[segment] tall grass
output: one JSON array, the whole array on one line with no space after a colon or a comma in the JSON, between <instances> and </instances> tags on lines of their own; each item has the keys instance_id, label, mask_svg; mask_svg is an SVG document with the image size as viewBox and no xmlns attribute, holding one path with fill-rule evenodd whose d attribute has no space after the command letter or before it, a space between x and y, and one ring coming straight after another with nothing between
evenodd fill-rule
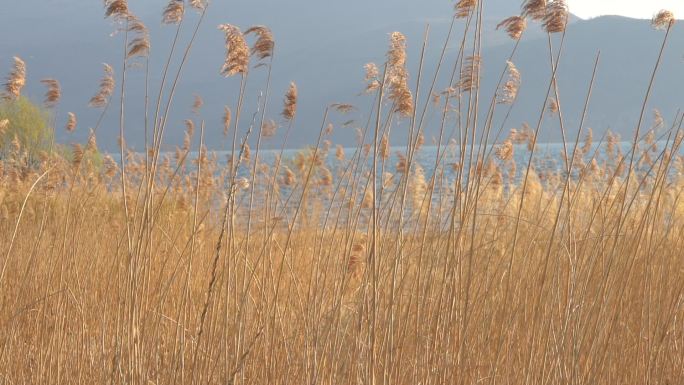
<instances>
[{"instance_id":1,"label":"tall grass","mask_svg":"<svg viewBox=\"0 0 684 385\"><path fill-rule=\"evenodd\" d=\"M70 157L42 152L39 164L31 162L17 139L0 163L0 372L1 383L202 384L288 383L331 384L519 384L680 383L684 377L684 159L681 155L683 114L678 114L668 128L659 114L647 130L645 109L674 20L665 10L654 19L655 26L666 30L630 147L625 147L609 132L597 144L584 123L600 61L597 55L579 128L564 126L556 74L562 55L568 14L563 1L526 1L523 14L500 24L514 41L522 39L528 18L541 22L548 33L551 74L535 126L503 131L507 124L494 110L514 108L522 77L514 65L517 43L503 67L496 95L487 104L486 118L480 121L480 74L483 2L460 0L435 73L427 73L421 56L419 73L408 74L404 35L392 33L386 63L366 65L370 112L356 148L331 152L332 123L354 107L335 103L324 111L316 143L293 158L283 156L290 129L296 129L297 87L293 82L286 94L282 115L287 133L274 162L264 161L262 143L272 137L270 72L276 43L263 25L245 30L224 23L227 53L222 75L241 77L237 106L226 107L226 133L232 140L228 164L208 149L200 98L196 98L183 145L170 154L160 151L183 65L172 74L169 66L180 50L181 64L186 62L210 4L195 0L187 4L200 12L186 48L177 46L187 17L184 1L172 0L163 12L163 21L177 27L155 103L145 105L146 153L134 153L125 146L125 75L131 60L146 60L151 45L145 27L130 12L125 0L106 0L105 13L124 27L120 108L121 158L96 158L98 122L85 145L76 144ZM557 114L563 128L563 166L549 167L537 150L537 138L549 113ZM428 110L442 118L434 163L419 164ZM263 66L270 73L257 107L245 104L248 74ZM107 114L115 84L115 71L109 66L91 105ZM391 164L389 136L400 120L410 120L405 147ZM6 85L8 101L20 96L27 68L18 57ZM466 19L455 62L445 61L457 20ZM55 109L61 92L57 81L49 78L46 104ZM450 70L451 83L438 85L441 72ZM426 77L432 82L428 94L418 94ZM562 34L558 50L552 47L551 34ZM70 113L67 129L76 129L76 116ZM245 35L257 37L251 50Z\"/></svg>"}]
</instances>

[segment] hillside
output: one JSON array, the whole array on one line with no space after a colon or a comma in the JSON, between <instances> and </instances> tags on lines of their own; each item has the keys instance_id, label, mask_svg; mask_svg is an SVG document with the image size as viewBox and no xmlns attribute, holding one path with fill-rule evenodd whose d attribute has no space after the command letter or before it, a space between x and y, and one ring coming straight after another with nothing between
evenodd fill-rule
<instances>
[{"instance_id":1,"label":"hillside","mask_svg":"<svg viewBox=\"0 0 684 385\"><path fill-rule=\"evenodd\" d=\"M224 55L222 34L214 28L220 23L229 22L244 27L264 23L272 28L277 42L274 68L271 117L277 119L280 98L290 81L296 81L300 91L299 117L289 145L295 147L311 142L311 135L318 129L324 105L334 102L348 102L361 107L356 117L362 122L368 99L358 94L363 88L363 65L370 61L382 63L389 33L396 30L404 33L408 39L410 70L413 80L417 71L416 64L426 25L430 24L430 37L425 66L427 75L433 71L449 26L452 5L439 1L386 0L368 3L360 0L332 3L309 0L297 0L285 3L277 0L230 3L214 2L181 79L170 123L169 142L178 143L182 138L182 120L189 117L193 94L199 94L206 100L203 112L211 142L221 144L220 121L224 105L234 105L238 79L221 79L218 74ZM81 3L74 0L25 0L0 16L0 26L23 39L3 39L0 43L0 61L8 69L12 55L22 56L27 62L30 82L26 92L36 100L42 99L41 78L54 77L62 81L64 97L57 118L57 127L63 125L67 111L77 112L81 127L71 138L60 132L60 140L84 140L98 113L84 107L98 85L102 61L120 68L121 39L119 35L110 36L117 26L103 20L100 2ZM576 127L594 58L598 50L602 50L602 60L588 122L598 133L608 128L624 133L631 132L663 34L651 29L648 22L618 17L602 17L585 21L574 18L568 32L565 54L558 74L562 101L568 127ZM550 74L546 38L537 25L531 23L514 60L522 73L523 83L518 104L511 115L510 126L536 121ZM520 11L517 1L498 0L486 2L483 65L483 96L488 99L513 45L503 32L494 30L497 22ZM683 44L684 29L675 27L650 106L659 108L667 119L678 109L678 91L683 86L681 53L674 48ZM161 68L169 49L174 29L157 22L165 1L130 4L152 29L152 93L156 99ZM137 123L143 107L143 71L134 68L130 73L127 112ZM112 150L116 137L116 114L110 113L98 137L101 146ZM265 71L257 68L250 76L248 97L252 106L265 81ZM464 27L464 21L458 20L447 60L452 61ZM344 144L353 144L353 129L339 129L333 139ZM542 140L557 141L559 136L553 120L548 120L549 126L543 130ZM128 144L140 147L142 128L129 126ZM76 13L81 15L66 29L62 21ZM191 28L185 27L183 36L186 43ZM44 14L55 15L46 24ZM193 14L187 19L194 23L198 16ZM429 137L436 127L427 127Z\"/></svg>"}]
</instances>

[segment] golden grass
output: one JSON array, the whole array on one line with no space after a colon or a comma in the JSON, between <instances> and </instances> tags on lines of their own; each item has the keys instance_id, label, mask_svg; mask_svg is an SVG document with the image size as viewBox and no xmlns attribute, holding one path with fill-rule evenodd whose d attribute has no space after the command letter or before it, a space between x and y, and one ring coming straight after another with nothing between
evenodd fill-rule
<instances>
[{"instance_id":1,"label":"golden grass","mask_svg":"<svg viewBox=\"0 0 684 385\"><path fill-rule=\"evenodd\" d=\"M679 383L684 376L684 157L680 156L682 114L667 128L659 112L651 129L641 134L642 121L629 148L610 132L597 144L592 130L580 127L573 142L564 143L564 160L548 159L536 152L540 124L512 130L500 140L489 137L495 108L514 106L521 76L511 61L506 62L486 121L477 122L480 50L468 55L463 47L453 68L453 79L441 93L434 84L424 97L409 89L404 35L393 33L383 76L374 63L366 66L367 93L373 95L374 112L365 127L358 127L358 146L349 150L330 142L333 121L356 108L344 103L329 106L315 143L292 158L284 157L285 138L274 161L265 161L261 144L274 136L278 124L264 114L245 131L239 115L251 56L271 58L275 44L267 27L249 28L258 38L251 51L238 27L225 24L227 56L221 75L241 75L240 100L233 110L225 106L224 135L235 129L227 164L207 148L200 96L194 97L192 120L187 120L184 144L173 153L161 152L171 95L164 110L161 91L146 153L134 153L125 148L122 106L120 162L108 155L98 162L95 126L86 144L73 144L71 158L43 152L35 161L15 138L0 162L0 375L3 383L232 384L520 384ZM421 165L415 155L424 144L423 105L442 115L442 132L434 140L436 157ZM565 25L561 15L539 15L548 7L561 13L564 2L527 1L524 13L546 23L550 33ZM107 112L115 86L113 68L105 64L105 75L91 106ZM406 149L391 157L390 133L394 120L411 119ZM282 112L288 135L295 122L298 87L289 85ZM132 22L125 1L105 1L106 13ZM166 23L183 21L183 2L173 0L163 13ZM133 28L143 34L124 42L126 61L149 49L149 42L132 52L130 43L147 36L144 27ZM457 17L479 18L476 1L459 1ZM513 39L520 39L524 18L502 24ZM59 82L49 79L47 101L53 107L59 99ZM20 95L17 67L10 76L11 94ZM563 107L554 100L540 110L560 113ZM672 18L664 13L654 25L672 27ZM191 1L190 6L205 12L210 3ZM460 126L456 136L448 136L444 126ZM2 120L2 131L13 122ZM77 123L70 113L68 127Z\"/></svg>"}]
</instances>

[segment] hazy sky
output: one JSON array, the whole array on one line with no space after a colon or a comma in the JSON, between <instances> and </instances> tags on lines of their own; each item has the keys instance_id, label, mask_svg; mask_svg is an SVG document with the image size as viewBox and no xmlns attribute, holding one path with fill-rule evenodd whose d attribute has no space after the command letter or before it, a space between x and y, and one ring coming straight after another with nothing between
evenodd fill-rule
<instances>
[{"instance_id":1,"label":"hazy sky","mask_svg":"<svg viewBox=\"0 0 684 385\"><path fill-rule=\"evenodd\" d=\"M672 11L677 18L684 18L684 0L652 0L648 1L628 0L568 0L568 2L571 12L583 18L593 17L601 15L620 15L638 18L649 18L661 9L666 9Z\"/></svg>"}]
</instances>

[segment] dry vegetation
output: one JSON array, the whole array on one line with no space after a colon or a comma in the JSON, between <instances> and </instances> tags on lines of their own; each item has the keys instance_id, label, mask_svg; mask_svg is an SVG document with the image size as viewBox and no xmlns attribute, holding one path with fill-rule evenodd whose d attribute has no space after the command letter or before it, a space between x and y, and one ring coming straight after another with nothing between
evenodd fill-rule
<instances>
[{"instance_id":1,"label":"dry vegetation","mask_svg":"<svg viewBox=\"0 0 684 385\"><path fill-rule=\"evenodd\" d=\"M392 33L385 65L367 64L368 97L375 107L355 150L331 147L329 117L344 114L352 105L330 105L316 143L293 159L262 162L259 151L277 127L262 104L251 124L240 117L243 111L257 108L243 105L245 82L255 64L268 72L274 44L270 31L262 25L245 30L225 24L227 56L221 74L242 78L239 105L226 109L225 131L234 149L226 165L205 148L201 98L196 97L184 145L171 155L160 151L174 92L160 92L144 123L148 152L133 153L120 141L123 163L109 156L98 162L94 128L87 143L74 145L71 157L43 153L34 160L16 139L1 161L0 173L0 381L4 384L228 384L355 384L678 384L684 377L684 163L680 153L682 115L668 129L658 115L652 128L644 121L648 94L630 146L624 147L610 132L597 144L589 128L564 128L564 157L555 168L544 167L534 143L545 119L562 119L562 107L552 78L537 123L499 136L493 110L513 108L522 77L511 60L502 64L501 88L494 101L479 99L481 2L460 0L454 20L465 29L456 63L443 63L437 71L452 71L452 82L444 87L432 83L428 95L415 95L420 80L438 78L432 74L407 74L404 35ZM106 0L105 13L120 22L126 54L116 82L114 68L107 66L99 91L91 101L92 108L116 111L115 87L125 88L126 63L146 60L150 45L145 26L131 14L125 0ZM523 15L500 24L515 40L523 38L526 19L539 22L562 43L568 14L563 2L526 1ZM417 164L427 109L443 115L434 164ZM188 1L201 16L191 20L185 2L172 0L163 13L164 24L201 23L209 3ZM19 58L5 85L7 102L19 96L26 81L26 66ZM280 119L286 130L296 129L297 88L290 86ZM390 162L389 128L402 129L408 143L396 162ZM59 82L48 78L45 104L54 108L60 96ZM663 50L674 19L670 13L660 12L653 25L665 29ZM164 70L164 82L175 89L180 73ZM76 115L68 113L67 130L78 129ZM475 119L481 105L488 109L485 122ZM593 82L587 79L587 105ZM171 55L186 52L175 44ZM560 52L551 65L555 74ZM395 128L401 118L410 124Z\"/></svg>"}]
</instances>

